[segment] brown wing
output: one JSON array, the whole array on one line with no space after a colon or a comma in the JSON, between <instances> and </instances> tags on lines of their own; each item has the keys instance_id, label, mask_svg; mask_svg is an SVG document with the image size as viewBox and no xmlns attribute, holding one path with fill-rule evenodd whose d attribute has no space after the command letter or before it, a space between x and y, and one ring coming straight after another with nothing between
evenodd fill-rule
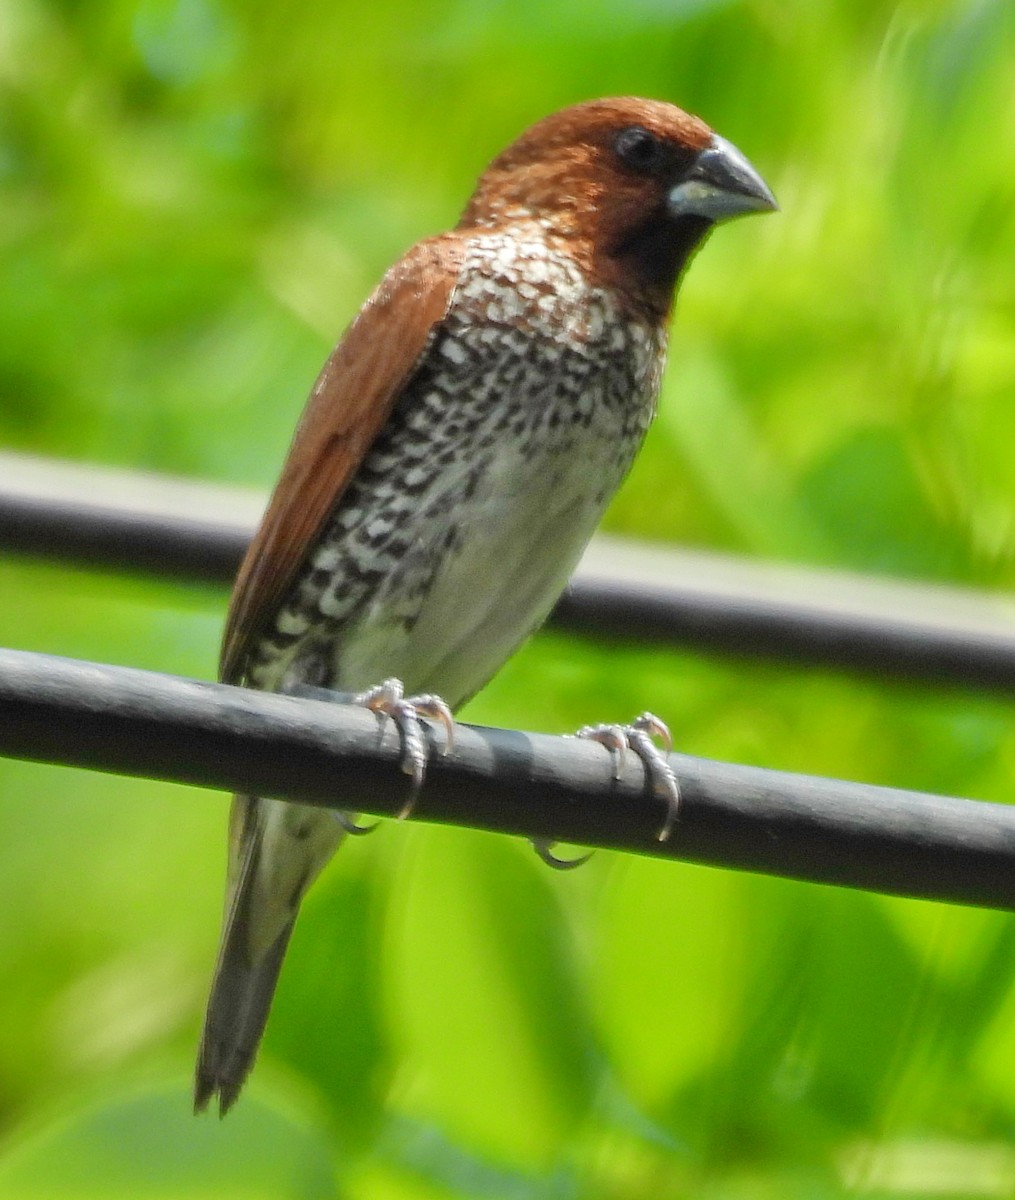
<instances>
[{"instance_id":1,"label":"brown wing","mask_svg":"<svg viewBox=\"0 0 1015 1200\"><path fill-rule=\"evenodd\" d=\"M389 270L327 361L315 385L295 433L283 470L259 529L246 553L233 591L222 646L220 678L227 683L241 680L247 650L281 603L327 519L386 420L394 404L424 354L433 333L448 311L462 258L463 244L453 233L419 243Z\"/></svg>"}]
</instances>

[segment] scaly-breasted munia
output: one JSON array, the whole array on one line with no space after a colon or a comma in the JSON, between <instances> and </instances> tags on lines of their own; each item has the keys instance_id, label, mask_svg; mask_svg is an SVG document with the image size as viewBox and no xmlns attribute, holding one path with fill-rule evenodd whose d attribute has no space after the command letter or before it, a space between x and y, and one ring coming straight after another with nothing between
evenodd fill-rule
<instances>
[{"instance_id":1,"label":"scaly-breasted munia","mask_svg":"<svg viewBox=\"0 0 1015 1200\"><path fill-rule=\"evenodd\" d=\"M295 434L281 477L238 577L225 627L221 679L269 691L312 685L355 692L408 727L414 712L401 701L400 688L437 693L453 710L476 692L547 615L638 450L654 411L664 363L668 320L677 280L716 222L776 207L772 195L746 158L698 119L666 103L623 97L583 103L540 120L488 166L454 230L419 243L389 270L323 368ZM253 1062L301 898L350 826L326 810L238 795L231 816L226 922L196 1070L196 1109L217 1094L222 1113L233 1103ZM440 700L428 695L420 711L451 721Z\"/></svg>"}]
</instances>

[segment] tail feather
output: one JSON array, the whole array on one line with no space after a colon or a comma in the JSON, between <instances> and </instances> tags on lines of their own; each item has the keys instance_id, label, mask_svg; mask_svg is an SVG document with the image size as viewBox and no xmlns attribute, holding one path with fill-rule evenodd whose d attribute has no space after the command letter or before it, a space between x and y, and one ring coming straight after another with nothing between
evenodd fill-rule
<instances>
[{"instance_id":1,"label":"tail feather","mask_svg":"<svg viewBox=\"0 0 1015 1200\"><path fill-rule=\"evenodd\" d=\"M224 934L222 950L214 978L198 1055L194 1092L194 1111L202 1112L217 1094L220 1115L224 1116L235 1101L253 1065L266 1024L281 967L295 921L295 915L258 963L251 963L244 921L232 921Z\"/></svg>"},{"instance_id":2,"label":"tail feather","mask_svg":"<svg viewBox=\"0 0 1015 1200\"><path fill-rule=\"evenodd\" d=\"M265 1027L276 985L302 897L343 837L343 827L328 812L244 795L235 798L230 825L230 856L224 929L198 1055L194 1092L195 1112L201 1112L216 1095L221 1116L233 1105L253 1065Z\"/></svg>"},{"instance_id":3,"label":"tail feather","mask_svg":"<svg viewBox=\"0 0 1015 1200\"><path fill-rule=\"evenodd\" d=\"M254 797L236 796L230 819L230 860L225 921L197 1058L194 1091L194 1111L199 1114L217 1094L220 1116L224 1116L236 1100L253 1065L264 1030L297 912L295 901L289 920L283 921L273 942L255 951L251 923L255 918L257 873L263 848L265 806Z\"/></svg>"}]
</instances>

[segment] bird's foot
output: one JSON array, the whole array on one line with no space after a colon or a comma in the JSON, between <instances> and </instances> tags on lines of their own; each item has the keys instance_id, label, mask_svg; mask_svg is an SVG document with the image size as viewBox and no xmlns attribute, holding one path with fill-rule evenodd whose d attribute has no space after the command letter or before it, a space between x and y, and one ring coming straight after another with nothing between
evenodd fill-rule
<instances>
[{"instance_id":1,"label":"bird's foot","mask_svg":"<svg viewBox=\"0 0 1015 1200\"><path fill-rule=\"evenodd\" d=\"M425 777L428 753L420 723L423 717L439 722L445 730L445 743L441 753L445 754L453 747L454 733L454 722L450 707L438 696L429 694L410 697L404 697L404 686L398 678L392 678L353 697L353 703L364 706L380 716L390 717L395 723L400 736L402 748L401 768L412 780L409 797L398 814L399 821L405 819L411 812ZM352 823L356 832L369 831Z\"/></svg>"},{"instance_id":2,"label":"bird's foot","mask_svg":"<svg viewBox=\"0 0 1015 1200\"><path fill-rule=\"evenodd\" d=\"M614 779L619 778L627 752L632 752L642 762L647 779L655 795L664 801L667 807L666 817L657 836L658 842L666 841L669 837L678 814L680 802L679 783L666 757L673 747L672 738L667 725L651 713L645 712L628 725L605 724L585 726L575 736L600 742L610 751L614 762ZM654 739L658 739L662 746L658 746Z\"/></svg>"},{"instance_id":3,"label":"bird's foot","mask_svg":"<svg viewBox=\"0 0 1015 1200\"><path fill-rule=\"evenodd\" d=\"M584 726L573 736L599 742L609 750L614 762L613 778L619 778L628 750L641 760L648 780L655 794L667 804L667 815L658 835L658 841L667 841L677 816L680 802L679 783L665 756L672 750L672 739L667 725L652 714L645 712L628 725L606 724ZM532 845L540 859L552 868L560 870L572 869L585 863L591 856L591 852L572 859L563 859L553 853L554 841L547 839L532 839ZM658 738L664 749L658 747L652 738Z\"/></svg>"}]
</instances>

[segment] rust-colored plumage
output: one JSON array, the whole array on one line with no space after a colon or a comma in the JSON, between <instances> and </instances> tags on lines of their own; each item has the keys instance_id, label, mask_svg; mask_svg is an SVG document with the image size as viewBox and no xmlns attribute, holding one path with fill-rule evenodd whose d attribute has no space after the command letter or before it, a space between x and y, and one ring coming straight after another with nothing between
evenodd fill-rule
<instances>
[{"instance_id":1,"label":"rust-colored plumage","mask_svg":"<svg viewBox=\"0 0 1015 1200\"><path fill-rule=\"evenodd\" d=\"M269 506L241 566L231 600L222 647L220 679L235 683L243 676L245 651L277 608L324 523L387 418L398 395L448 309L462 254L461 242L449 234L419 243L392 267L328 359L317 380L296 431L287 459Z\"/></svg>"},{"instance_id":2,"label":"rust-colored plumage","mask_svg":"<svg viewBox=\"0 0 1015 1200\"><path fill-rule=\"evenodd\" d=\"M475 692L547 614L630 463L652 416L665 354L666 326L676 282L713 225L736 215L775 207L771 195L746 160L698 119L662 102L623 98L580 104L539 121L489 165L454 231L419 244L389 271L324 367L298 428L279 482L236 582L223 644L221 678L275 691L306 683L359 691L395 675L412 691L438 692L453 709ZM195 1100L200 1109L217 1093L222 1112L233 1103L252 1064L300 900L344 835L333 814L253 797L237 797L233 809L225 927L198 1063Z\"/></svg>"}]
</instances>

